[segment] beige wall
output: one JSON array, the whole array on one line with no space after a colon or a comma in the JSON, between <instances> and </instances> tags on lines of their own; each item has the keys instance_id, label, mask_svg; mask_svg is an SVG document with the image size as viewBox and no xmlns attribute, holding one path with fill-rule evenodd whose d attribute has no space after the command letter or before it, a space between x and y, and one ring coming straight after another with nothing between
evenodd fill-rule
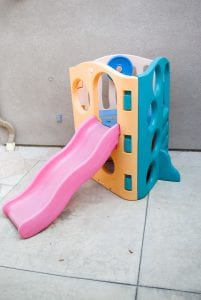
<instances>
[{"instance_id":1,"label":"beige wall","mask_svg":"<svg viewBox=\"0 0 201 300\"><path fill-rule=\"evenodd\" d=\"M74 0L47 0L0 0L0 116L13 123L17 131L17 143L22 144L47 145L63 145L71 137L73 130L71 103L69 87L68 67L85 60L90 60L110 53L129 53L152 58L160 55L168 57L172 64L172 101L171 124L171 147L178 148L201 149L201 115L201 87L200 83L201 73L200 65L201 33L200 23L201 7L201 1L197 0L188 1L172 0L168 1L130 0L126 1L114 0L94 0L88 1ZM62 113L64 117L63 123L57 124L55 120L56 113ZM6 135L0 129L0 143L5 142Z\"/></svg>"}]
</instances>

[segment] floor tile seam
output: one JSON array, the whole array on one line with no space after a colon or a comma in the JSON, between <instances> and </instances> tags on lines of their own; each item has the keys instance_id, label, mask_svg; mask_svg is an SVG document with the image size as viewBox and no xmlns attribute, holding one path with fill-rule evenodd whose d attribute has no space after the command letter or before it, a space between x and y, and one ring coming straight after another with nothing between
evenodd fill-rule
<instances>
[{"instance_id":1,"label":"floor tile seam","mask_svg":"<svg viewBox=\"0 0 201 300\"><path fill-rule=\"evenodd\" d=\"M135 297L134 299L136 300L138 296L138 290L139 280L140 276L141 268L142 259L143 249L145 234L147 219L148 210L149 198L150 194L148 194L147 199L145 214L144 222L143 231L142 240L140 252L140 256L138 269L137 284L136 290Z\"/></svg>"},{"instance_id":2,"label":"floor tile seam","mask_svg":"<svg viewBox=\"0 0 201 300\"><path fill-rule=\"evenodd\" d=\"M3 183L0 182L0 188L1 186L14 187L16 185L11 184L7 184Z\"/></svg>"},{"instance_id":3,"label":"floor tile seam","mask_svg":"<svg viewBox=\"0 0 201 300\"><path fill-rule=\"evenodd\" d=\"M12 187L11 190L10 190L6 193L7 194L3 196L1 200L4 200L6 196L16 188L16 186L20 184L20 183L28 173L30 173L33 168L40 162L38 160L31 168L31 169L26 172L18 182L14 185L9 185Z\"/></svg>"},{"instance_id":4,"label":"floor tile seam","mask_svg":"<svg viewBox=\"0 0 201 300\"><path fill-rule=\"evenodd\" d=\"M145 288L163 290L177 292L189 293L194 294L200 295L201 293L201 292L189 290L184 290L180 289L170 288L165 287L148 285L129 283L114 281L107 280L95 279L91 278L74 276L59 274L47 272L38 271L20 268L17 268L8 266L0 265L0 268L8 269L13 270L19 271L26 272L43 275L53 276L63 278L75 279L80 280L84 280L88 281L104 283L121 285L135 287Z\"/></svg>"},{"instance_id":5,"label":"floor tile seam","mask_svg":"<svg viewBox=\"0 0 201 300\"><path fill-rule=\"evenodd\" d=\"M145 284L138 284L137 287L145 288L154 289L163 290L177 292L189 293L194 294L201 295L201 291L185 290L181 289L171 288L159 286L145 285L147 284L143 285Z\"/></svg>"},{"instance_id":6,"label":"floor tile seam","mask_svg":"<svg viewBox=\"0 0 201 300\"><path fill-rule=\"evenodd\" d=\"M73 279L90 281L95 282L106 283L110 284L114 284L128 286L136 287L136 284L132 283L129 283L117 281L108 280L91 278L87 277L75 276L61 274L55 273L46 272L33 270L21 268L13 267L4 265L0 265L0 268L8 269L10 270L14 270L18 271L31 273L43 275L53 276L63 278Z\"/></svg>"}]
</instances>

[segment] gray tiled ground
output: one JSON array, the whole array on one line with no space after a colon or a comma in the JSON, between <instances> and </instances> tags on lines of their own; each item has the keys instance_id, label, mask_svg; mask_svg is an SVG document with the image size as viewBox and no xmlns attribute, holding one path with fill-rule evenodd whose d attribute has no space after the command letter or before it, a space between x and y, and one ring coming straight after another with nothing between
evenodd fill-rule
<instances>
[{"instance_id":1,"label":"gray tiled ground","mask_svg":"<svg viewBox=\"0 0 201 300\"><path fill-rule=\"evenodd\" d=\"M4 241L1 246L2 252L0 256L0 265L5 265L38 271L100 279L105 280L136 284L137 280L141 244L144 221L144 216L146 201L136 202L134 206L131 202L120 201L118 197L106 190L91 180L85 184L73 198L65 211L49 228L33 238L25 240L20 239L16 230L10 222L4 217L1 218L0 236ZM24 177L25 182L29 181Z\"/></svg>"},{"instance_id":2,"label":"gray tiled ground","mask_svg":"<svg viewBox=\"0 0 201 300\"><path fill-rule=\"evenodd\" d=\"M133 299L182 299L201 299L201 223L200 219L201 211L200 197L201 191L201 153L191 152L173 152L172 156L176 166L182 171L182 183L159 182L150 194L150 198L135 202L123 201L91 180L84 185L75 195L62 215L49 228L33 238L25 240L20 239L15 227L0 213L0 299L80 299L123 299L128 300ZM59 148L29 147L17 147L16 151L12 153L5 152L4 147L0 147L0 207L7 200L22 190L31 180L47 159L56 152ZM145 233L144 233L145 216L146 220ZM147 200L148 204L147 216L146 211Z\"/></svg>"},{"instance_id":3,"label":"gray tiled ground","mask_svg":"<svg viewBox=\"0 0 201 300\"><path fill-rule=\"evenodd\" d=\"M138 290L138 300L201 300L201 295L187 292L183 292L170 290L166 290L153 288L147 288L139 287Z\"/></svg>"},{"instance_id":4,"label":"gray tiled ground","mask_svg":"<svg viewBox=\"0 0 201 300\"><path fill-rule=\"evenodd\" d=\"M199 158L197 167L196 160L191 158L195 156L201 157L201 153L197 155L189 153L184 153L177 157L178 165L182 176L182 180L180 184L167 182L159 182L150 194L149 201L142 260L140 278L140 284L151 286L157 286L185 290L196 291L201 292L201 200L201 167Z\"/></svg>"},{"instance_id":5,"label":"gray tiled ground","mask_svg":"<svg viewBox=\"0 0 201 300\"><path fill-rule=\"evenodd\" d=\"M5 300L23 300L21 299L30 300L40 300L38 299L47 300L109 300L113 299L120 300L124 299L133 300L135 293L135 286L128 286L120 284L114 284L95 281L91 281L80 279L76 279L57 276L52 276L45 274L1 268L0 271L0 299Z\"/></svg>"}]
</instances>

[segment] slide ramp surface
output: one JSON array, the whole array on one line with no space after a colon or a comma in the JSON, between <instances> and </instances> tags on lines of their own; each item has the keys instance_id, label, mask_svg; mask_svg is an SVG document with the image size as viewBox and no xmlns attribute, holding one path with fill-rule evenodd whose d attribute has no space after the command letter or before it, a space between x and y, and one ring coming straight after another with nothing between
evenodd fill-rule
<instances>
[{"instance_id":1,"label":"slide ramp surface","mask_svg":"<svg viewBox=\"0 0 201 300\"><path fill-rule=\"evenodd\" d=\"M24 191L4 205L3 210L4 214L12 221L17 228L20 235L24 238L31 237L44 229L56 219L65 208L73 194L80 186L97 172L106 161L115 147L118 143L119 131L119 124L110 128L103 125L94 117L90 117L75 133L70 142L60 151L49 160L39 172L32 182Z\"/></svg>"}]
</instances>

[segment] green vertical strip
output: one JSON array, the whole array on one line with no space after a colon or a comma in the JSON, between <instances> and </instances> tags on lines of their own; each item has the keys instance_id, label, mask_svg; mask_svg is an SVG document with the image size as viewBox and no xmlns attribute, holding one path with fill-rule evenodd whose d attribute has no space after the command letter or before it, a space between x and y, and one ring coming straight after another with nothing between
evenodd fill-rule
<instances>
[{"instance_id":1,"label":"green vertical strip","mask_svg":"<svg viewBox=\"0 0 201 300\"><path fill-rule=\"evenodd\" d=\"M133 110L132 109L132 95L131 91L124 91L123 102L123 106L124 110L129 111Z\"/></svg>"},{"instance_id":2,"label":"green vertical strip","mask_svg":"<svg viewBox=\"0 0 201 300\"><path fill-rule=\"evenodd\" d=\"M132 176L131 175L127 175L127 173L124 177L124 186L125 190L131 191L132 189Z\"/></svg>"},{"instance_id":3,"label":"green vertical strip","mask_svg":"<svg viewBox=\"0 0 201 300\"><path fill-rule=\"evenodd\" d=\"M131 153L132 151L132 139L131 135L125 135L124 138L124 151L127 153Z\"/></svg>"}]
</instances>

